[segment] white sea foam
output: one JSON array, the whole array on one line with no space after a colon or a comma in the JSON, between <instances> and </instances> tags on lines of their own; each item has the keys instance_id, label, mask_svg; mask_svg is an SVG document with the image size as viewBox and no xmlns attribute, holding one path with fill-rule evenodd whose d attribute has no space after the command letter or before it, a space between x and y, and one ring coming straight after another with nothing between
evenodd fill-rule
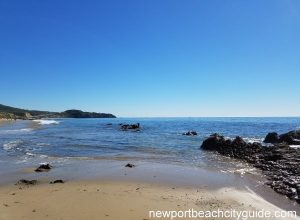
<instances>
[{"instance_id":1,"label":"white sea foam","mask_svg":"<svg viewBox=\"0 0 300 220\"><path fill-rule=\"evenodd\" d=\"M260 138L250 137L242 137L245 142L250 143L258 142L259 143L263 142L264 138ZM225 139L235 140L234 139L236 138L232 137L225 137Z\"/></svg>"},{"instance_id":2,"label":"white sea foam","mask_svg":"<svg viewBox=\"0 0 300 220\"><path fill-rule=\"evenodd\" d=\"M37 146L43 147L50 146L50 144L48 143L37 143Z\"/></svg>"},{"instance_id":3,"label":"white sea foam","mask_svg":"<svg viewBox=\"0 0 300 220\"><path fill-rule=\"evenodd\" d=\"M18 129L6 130L2 130L1 129L0 134L9 134L24 133L29 132L33 130L32 128L21 128L23 129Z\"/></svg>"},{"instance_id":4,"label":"white sea foam","mask_svg":"<svg viewBox=\"0 0 300 220\"><path fill-rule=\"evenodd\" d=\"M23 144L24 142L21 140L14 140L16 141L11 141L7 143L3 144L3 149L5 150L9 150L17 148Z\"/></svg>"},{"instance_id":5,"label":"white sea foam","mask_svg":"<svg viewBox=\"0 0 300 220\"><path fill-rule=\"evenodd\" d=\"M238 174L242 176L244 176L246 174L256 174L257 170L255 168L251 168L247 167L246 168L242 168L238 169L239 168L234 169L222 170L220 171L224 173L229 173Z\"/></svg>"},{"instance_id":6,"label":"white sea foam","mask_svg":"<svg viewBox=\"0 0 300 220\"><path fill-rule=\"evenodd\" d=\"M290 145L290 147L295 148L300 148L300 145Z\"/></svg>"},{"instance_id":7,"label":"white sea foam","mask_svg":"<svg viewBox=\"0 0 300 220\"><path fill-rule=\"evenodd\" d=\"M42 119L38 120L34 120L34 122L36 122L40 124L41 125L46 125L55 124L59 124L59 122L54 120L47 120Z\"/></svg>"},{"instance_id":8,"label":"white sea foam","mask_svg":"<svg viewBox=\"0 0 300 220\"><path fill-rule=\"evenodd\" d=\"M33 157L35 156L35 154L27 152L26 155Z\"/></svg>"},{"instance_id":9,"label":"white sea foam","mask_svg":"<svg viewBox=\"0 0 300 220\"><path fill-rule=\"evenodd\" d=\"M244 137L246 138L242 138L248 143L252 143L256 142L260 143L263 142L264 139L262 138L256 138L250 137L252 138L248 137Z\"/></svg>"}]
</instances>

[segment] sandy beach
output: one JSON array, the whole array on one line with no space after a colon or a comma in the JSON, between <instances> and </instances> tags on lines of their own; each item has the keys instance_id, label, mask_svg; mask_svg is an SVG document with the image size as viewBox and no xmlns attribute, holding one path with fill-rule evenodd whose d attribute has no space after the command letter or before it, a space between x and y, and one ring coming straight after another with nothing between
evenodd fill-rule
<instances>
[{"instance_id":1,"label":"sandy beach","mask_svg":"<svg viewBox=\"0 0 300 220\"><path fill-rule=\"evenodd\" d=\"M228 211L232 210L241 211L254 211L267 210L274 214L276 211L295 210L294 206L283 207L286 201L272 192L268 192L263 188L259 190L257 188L251 189L251 178L242 178L238 175L223 173L173 165L169 165L140 162L133 168L124 168L124 161L88 160L55 167L50 172L36 173L32 171L35 169L29 167L22 169L10 176L3 175L4 179L10 179L0 187L0 219L6 220L31 219L113 219L143 220L148 219L172 219L170 218L155 218L149 215L149 211L187 211L191 209L198 211L214 211L219 210ZM15 184L17 179L35 179L39 182L35 185ZM64 179L65 183L49 184L51 180ZM207 218L210 219L238 219L231 216L231 218ZM177 219L196 219L194 218L173 218ZM300 219L298 218L282 218L286 219ZM260 191L265 191L265 194Z\"/></svg>"},{"instance_id":2,"label":"sandy beach","mask_svg":"<svg viewBox=\"0 0 300 220\"><path fill-rule=\"evenodd\" d=\"M143 148L138 144L149 138L146 131L140 133L119 131L107 126L105 121L100 129L107 131L111 136L108 148L101 148L104 139L99 140L98 121L77 121L67 120L48 125L47 119L45 125L23 121L11 123L8 127L2 126L2 152L0 160L0 220L48 219L52 220L63 219L75 220L84 219L142 220L161 219L248 219L279 219L300 219L292 215L300 212L299 204L275 192L265 184L266 179L261 171L246 163L235 159L206 153L199 150L199 140L171 133L167 134L176 139L176 146L180 143L184 145L195 145L195 149L186 149L178 154L172 155L172 148L167 146L167 151L159 148L155 150L150 147ZM52 168L44 172L34 172L40 164L50 164ZM123 142L127 140L139 140L133 144L141 147L123 148ZM37 185L16 184L20 179L37 180ZM86 133L86 122L90 128L97 129L96 133ZM251 216L269 212L271 218ZM70 129L81 129L81 125L83 130L73 132L75 136L68 137ZM50 184L50 181L61 179L65 183ZM114 155L109 149L114 149L120 142L121 144ZM90 141L96 141L95 149L90 145ZM189 211L193 211L197 213L194 217ZM129 163L133 164L132 168L125 165ZM195 218L200 216L208 216L204 218ZM83 123L76 126L72 123ZM186 154L184 158L177 156ZM97 135L92 139L91 134ZM215 216L217 211L219 216ZM121 135L122 139L118 141Z\"/></svg>"},{"instance_id":3,"label":"sandy beach","mask_svg":"<svg viewBox=\"0 0 300 220\"><path fill-rule=\"evenodd\" d=\"M0 219L64 219L68 220L91 219L124 219L133 220L152 219L149 215L149 211L166 210L184 210L193 209L198 211L229 210L233 209L239 211L269 210L273 213L281 209L273 205L251 191L243 191L232 188L221 188L217 190L210 190L205 187L173 187L162 185L132 182L112 181L75 181L62 184L51 184L43 183L32 186L21 186L13 185L1 187L0 192L1 196L0 203ZM236 219L234 218L217 218L220 219ZM298 218L283 218L286 219L300 219Z\"/></svg>"}]
</instances>

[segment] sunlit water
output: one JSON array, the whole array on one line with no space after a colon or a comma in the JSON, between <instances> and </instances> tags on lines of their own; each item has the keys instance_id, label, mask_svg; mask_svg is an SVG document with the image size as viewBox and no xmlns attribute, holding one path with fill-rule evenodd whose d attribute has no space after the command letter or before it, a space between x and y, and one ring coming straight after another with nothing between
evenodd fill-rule
<instances>
[{"instance_id":1,"label":"sunlit water","mask_svg":"<svg viewBox=\"0 0 300 220\"><path fill-rule=\"evenodd\" d=\"M72 159L106 159L136 161L134 160L164 163L173 163L196 167L220 169L225 169L231 166L242 169L239 164L231 159L216 156L216 154L200 150L200 146L205 137L213 133L220 133L227 137L241 136L248 141L262 141L266 134L271 131L275 131L281 133L300 128L300 118L133 118L120 118L118 119L63 119L32 121L23 121L11 122L0 125L0 162L8 166L19 163L30 163L47 161L51 158L62 162ZM119 123L135 123L137 122L141 123L141 129L139 132L129 131L121 131ZM198 136L183 136L182 133L191 130L197 131Z\"/></svg>"}]
</instances>

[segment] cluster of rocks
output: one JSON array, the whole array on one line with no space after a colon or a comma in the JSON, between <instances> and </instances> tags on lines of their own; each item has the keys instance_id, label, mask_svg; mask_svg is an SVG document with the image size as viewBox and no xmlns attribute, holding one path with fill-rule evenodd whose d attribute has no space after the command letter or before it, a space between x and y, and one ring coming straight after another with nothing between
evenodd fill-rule
<instances>
[{"instance_id":1,"label":"cluster of rocks","mask_svg":"<svg viewBox=\"0 0 300 220\"><path fill-rule=\"evenodd\" d=\"M121 126L121 130L125 130L123 131L130 130L139 130L140 128L140 123L135 123L137 124L120 124Z\"/></svg>"},{"instance_id":2,"label":"cluster of rocks","mask_svg":"<svg viewBox=\"0 0 300 220\"><path fill-rule=\"evenodd\" d=\"M35 185L39 182L36 180L32 180L22 179L18 181L15 185L24 185L26 186ZM42 164L33 171L38 172L47 172L51 170L52 168L53 167L49 164ZM60 179L56 179L58 180L51 181L50 184L64 183L64 181Z\"/></svg>"},{"instance_id":3,"label":"cluster of rocks","mask_svg":"<svg viewBox=\"0 0 300 220\"><path fill-rule=\"evenodd\" d=\"M265 137L265 142L274 143L270 146L264 146L260 143L246 143L241 137L237 137L233 140L218 134L213 134L205 140L203 142L201 146L202 150L216 151L222 155L227 156L245 161L262 170L268 180L267 184L277 192L287 196L287 197L300 203L300 149L290 147L289 145L297 143L300 131L292 131L281 135L277 135L276 142L270 141L270 137L275 133L270 133Z\"/></svg>"},{"instance_id":4,"label":"cluster of rocks","mask_svg":"<svg viewBox=\"0 0 300 220\"><path fill-rule=\"evenodd\" d=\"M15 185L26 185L27 186L32 185L36 185L37 184L37 180L30 180L22 179L18 181Z\"/></svg>"},{"instance_id":5,"label":"cluster of rocks","mask_svg":"<svg viewBox=\"0 0 300 220\"><path fill-rule=\"evenodd\" d=\"M285 143L291 145L300 145L300 130L296 130L294 131L290 131L290 132L279 135L275 132L268 133L264 140L265 143L270 143L274 144L281 143Z\"/></svg>"},{"instance_id":6,"label":"cluster of rocks","mask_svg":"<svg viewBox=\"0 0 300 220\"><path fill-rule=\"evenodd\" d=\"M181 135L192 136L197 136L198 135L196 131L189 131L184 133Z\"/></svg>"}]
</instances>

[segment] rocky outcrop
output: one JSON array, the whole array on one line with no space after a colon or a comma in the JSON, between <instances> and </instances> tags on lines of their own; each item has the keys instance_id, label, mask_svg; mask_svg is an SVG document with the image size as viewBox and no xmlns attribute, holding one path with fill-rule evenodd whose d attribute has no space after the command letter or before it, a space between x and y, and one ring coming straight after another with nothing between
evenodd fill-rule
<instances>
[{"instance_id":1,"label":"rocky outcrop","mask_svg":"<svg viewBox=\"0 0 300 220\"><path fill-rule=\"evenodd\" d=\"M196 131L189 131L184 133L181 135L192 136L197 136L198 135Z\"/></svg>"},{"instance_id":2,"label":"rocky outcrop","mask_svg":"<svg viewBox=\"0 0 300 220\"><path fill-rule=\"evenodd\" d=\"M139 130L140 128L140 123L135 123L137 124L122 124L121 127L122 130Z\"/></svg>"},{"instance_id":3,"label":"rocky outcrop","mask_svg":"<svg viewBox=\"0 0 300 220\"><path fill-rule=\"evenodd\" d=\"M275 132L268 133L264 140L265 143L270 143L274 144L278 143L282 143L290 145L300 145L300 130L294 130L296 131L292 131L279 135Z\"/></svg>"},{"instance_id":4,"label":"rocky outcrop","mask_svg":"<svg viewBox=\"0 0 300 220\"><path fill-rule=\"evenodd\" d=\"M268 180L267 184L277 192L282 194L300 203L300 149L294 148L282 143L272 142L278 144L271 146L263 146L259 143L246 143L241 137L237 137L233 140L224 138L224 136L217 134L213 134L202 142L201 149L211 151L215 151L223 155L239 159L250 163L255 167L262 170L262 171L266 176ZM267 135L266 139L271 140L276 140L276 135L272 134ZM297 137L298 133L296 132L288 132L289 136Z\"/></svg>"},{"instance_id":5,"label":"rocky outcrop","mask_svg":"<svg viewBox=\"0 0 300 220\"><path fill-rule=\"evenodd\" d=\"M272 133L268 133L265 138L264 141L266 143L270 143L274 144L275 143L279 143L279 137L278 133L274 132L270 132Z\"/></svg>"},{"instance_id":6,"label":"rocky outcrop","mask_svg":"<svg viewBox=\"0 0 300 220\"><path fill-rule=\"evenodd\" d=\"M259 153L262 149L260 144L256 143L246 143L242 138L238 136L233 140L229 139L225 139L224 136L217 134L212 134L210 137L203 141L202 146L201 144L201 149L212 151L216 151L223 155L247 160L251 160L251 156L254 154Z\"/></svg>"}]
</instances>

